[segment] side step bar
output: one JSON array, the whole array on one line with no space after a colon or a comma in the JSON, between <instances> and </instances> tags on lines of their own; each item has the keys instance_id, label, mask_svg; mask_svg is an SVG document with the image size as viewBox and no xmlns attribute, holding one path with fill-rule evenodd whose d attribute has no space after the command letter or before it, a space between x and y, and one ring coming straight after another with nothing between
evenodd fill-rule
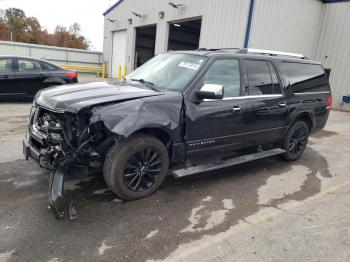
<instances>
[{"instance_id":1,"label":"side step bar","mask_svg":"<svg viewBox=\"0 0 350 262\"><path fill-rule=\"evenodd\" d=\"M221 161L204 164L203 165L191 166L181 169L171 170L172 175L176 178L180 178L182 177L200 173L205 172L211 171L224 168L229 167L248 162L277 155L287 152L283 149L279 148L274 149L268 150L246 155L244 155Z\"/></svg>"}]
</instances>

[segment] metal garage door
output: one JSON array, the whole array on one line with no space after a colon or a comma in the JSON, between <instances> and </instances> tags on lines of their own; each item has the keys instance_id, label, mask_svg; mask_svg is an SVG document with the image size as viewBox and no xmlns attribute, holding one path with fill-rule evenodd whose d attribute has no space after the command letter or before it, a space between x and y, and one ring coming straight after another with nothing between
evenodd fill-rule
<instances>
[{"instance_id":1,"label":"metal garage door","mask_svg":"<svg viewBox=\"0 0 350 262\"><path fill-rule=\"evenodd\" d=\"M111 73L112 77L117 78L118 76L118 68L120 65L123 69L125 67L126 55L126 30L122 31L117 31L113 33L113 46L112 59L112 63L111 67L112 71Z\"/></svg>"}]
</instances>

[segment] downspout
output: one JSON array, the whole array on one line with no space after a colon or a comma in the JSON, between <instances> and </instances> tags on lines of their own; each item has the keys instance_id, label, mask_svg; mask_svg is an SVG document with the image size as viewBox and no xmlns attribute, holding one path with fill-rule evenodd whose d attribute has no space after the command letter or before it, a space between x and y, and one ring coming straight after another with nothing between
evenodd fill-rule
<instances>
[{"instance_id":1,"label":"downspout","mask_svg":"<svg viewBox=\"0 0 350 262\"><path fill-rule=\"evenodd\" d=\"M246 31L244 46L244 48L248 48L250 37L252 23L254 8L255 0L250 0L250 5L248 19Z\"/></svg>"}]
</instances>

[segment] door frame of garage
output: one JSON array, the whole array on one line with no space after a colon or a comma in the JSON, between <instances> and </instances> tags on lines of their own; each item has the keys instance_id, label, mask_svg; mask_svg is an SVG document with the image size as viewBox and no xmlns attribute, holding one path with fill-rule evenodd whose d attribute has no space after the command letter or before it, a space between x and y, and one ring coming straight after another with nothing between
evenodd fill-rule
<instances>
[{"instance_id":1,"label":"door frame of garage","mask_svg":"<svg viewBox=\"0 0 350 262\"><path fill-rule=\"evenodd\" d=\"M111 48L110 71L110 77L113 77L113 67L114 45L114 34L118 32L125 32L125 59L124 63L126 67L127 47L127 29L122 29L120 30L116 30L111 32L112 37L111 38Z\"/></svg>"},{"instance_id":2,"label":"door frame of garage","mask_svg":"<svg viewBox=\"0 0 350 262\"><path fill-rule=\"evenodd\" d=\"M180 19L175 20L167 21L166 36L166 47L165 51L167 52L168 51L169 43L170 25L173 24L185 22L196 20L201 20L201 26L199 40L199 49L200 47L201 39L202 35L203 25L203 16L196 16L192 17Z\"/></svg>"},{"instance_id":3,"label":"door frame of garage","mask_svg":"<svg viewBox=\"0 0 350 262\"><path fill-rule=\"evenodd\" d=\"M135 61L136 57L136 51L137 33L137 29L140 28L145 28L154 26L156 28L155 39L154 54L155 56L156 50L157 39L158 27L158 23L153 23L151 24L150 24L138 26L133 27L133 42L132 57L131 62L132 60L131 69L133 70L137 69L136 68L135 64L136 65Z\"/></svg>"}]
</instances>

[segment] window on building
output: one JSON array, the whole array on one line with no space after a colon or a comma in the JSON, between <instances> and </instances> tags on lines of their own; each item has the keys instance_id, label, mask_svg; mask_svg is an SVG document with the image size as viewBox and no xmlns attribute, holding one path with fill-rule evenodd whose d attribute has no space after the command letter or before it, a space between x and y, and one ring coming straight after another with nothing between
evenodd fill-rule
<instances>
[{"instance_id":1,"label":"window on building","mask_svg":"<svg viewBox=\"0 0 350 262\"><path fill-rule=\"evenodd\" d=\"M240 96L240 86L241 86L239 61L236 59L224 59L222 60L216 60L205 74L202 80L202 84L213 84L220 85L224 86L224 98L231 97L235 97Z\"/></svg>"}]
</instances>

